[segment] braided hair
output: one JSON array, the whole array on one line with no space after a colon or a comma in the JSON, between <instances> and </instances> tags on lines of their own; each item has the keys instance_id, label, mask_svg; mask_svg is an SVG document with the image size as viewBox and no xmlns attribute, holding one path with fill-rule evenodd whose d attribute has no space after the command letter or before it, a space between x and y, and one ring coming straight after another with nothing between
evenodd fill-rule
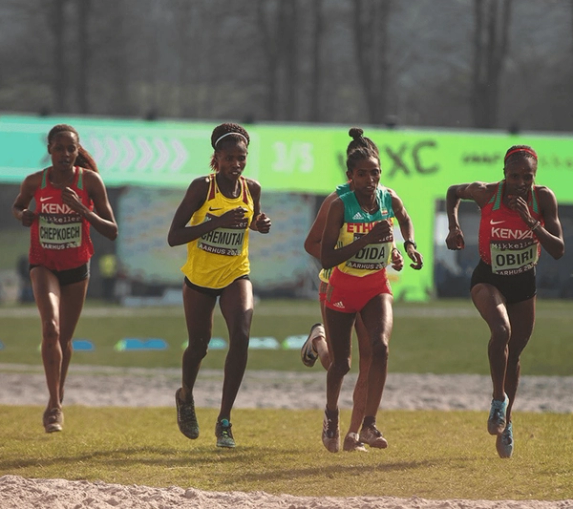
<instances>
[{"instance_id":1,"label":"braided hair","mask_svg":"<svg viewBox=\"0 0 573 509\"><path fill-rule=\"evenodd\" d=\"M55 136L60 133L65 132L69 132L75 134L78 140L78 155L75 162L76 165L93 171L97 173L98 171L97 165L95 161L88 151L83 148L79 143L80 137L78 131L70 125L66 124L57 124L48 132L48 144L52 143Z\"/></svg>"},{"instance_id":2,"label":"braided hair","mask_svg":"<svg viewBox=\"0 0 573 509\"><path fill-rule=\"evenodd\" d=\"M373 157L380 162L379 153L378 149L375 143L368 138L363 136L364 131L360 128L353 127L349 130L349 134L353 139L349 144L347 148L347 158L346 165L348 171L352 171L356 166L359 161Z\"/></svg>"},{"instance_id":3,"label":"braided hair","mask_svg":"<svg viewBox=\"0 0 573 509\"><path fill-rule=\"evenodd\" d=\"M235 145L243 142L247 148L251 140L247 132L243 127L238 124L232 123L222 123L213 130L211 137L211 144L214 151L210 162L210 166L213 171L217 171L216 153L226 144L232 143Z\"/></svg>"}]
</instances>

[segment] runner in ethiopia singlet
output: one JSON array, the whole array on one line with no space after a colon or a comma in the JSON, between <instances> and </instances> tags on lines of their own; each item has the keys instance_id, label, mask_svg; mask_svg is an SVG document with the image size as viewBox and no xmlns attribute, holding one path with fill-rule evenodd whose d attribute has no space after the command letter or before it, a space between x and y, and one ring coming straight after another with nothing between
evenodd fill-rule
<instances>
[{"instance_id":1,"label":"runner in ethiopia singlet","mask_svg":"<svg viewBox=\"0 0 573 509\"><path fill-rule=\"evenodd\" d=\"M195 225L208 221L238 207L243 207L245 211L244 222L240 228L218 228L187 244L188 257L186 263L181 269L189 281L193 284L201 287L215 289L224 288L240 277L249 274L250 270L248 255L249 226L252 221L254 213L254 205L245 177L239 177L240 191L238 198L227 198L222 194L217 185L215 174L210 174L209 179L209 188L207 198L203 205L193 214L190 224Z\"/></svg>"},{"instance_id":2,"label":"runner in ethiopia singlet","mask_svg":"<svg viewBox=\"0 0 573 509\"><path fill-rule=\"evenodd\" d=\"M40 265L52 270L60 271L72 269L85 264L89 261L94 251L90 235L90 223L62 201L62 190L53 186L49 180L49 168L43 171L42 182L34 194L36 206L37 219L31 224L31 242L29 254L30 265ZM88 170L74 166L75 177L69 187L75 191L84 205L92 210L94 205L83 186L83 172Z\"/></svg>"},{"instance_id":3,"label":"runner in ethiopia singlet","mask_svg":"<svg viewBox=\"0 0 573 509\"><path fill-rule=\"evenodd\" d=\"M479 232L479 251L480 257L484 262L492 267L492 273L500 275L516 275L532 269L537 264L541 250L541 246L535 235L521 217L518 211L509 208L502 202L504 181L498 183L496 192L489 202L482 208ZM537 196L533 186L528 195L527 203L532 217L543 224L543 219L539 212Z\"/></svg>"},{"instance_id":4,"label":"runner in ethiopia singlet","mask_svg":"<svg viewBox=\"0 0 573 509\"><path fill-rule=\"evenodd\" d=\"M340 199L344 202L344 222L339 233L339 245L344 246L350 244L370 231L375 224L394 217L391 194L383 187L379 186L377 190L377 201L380 207L373 215L362 209L353 191L341 195ZM385 268L390 263L393 244L393 238L391 234L385 242L367 245L350 258L336 267L342 272L354 276L363 277Z\"/></svg>"}]
</instances>

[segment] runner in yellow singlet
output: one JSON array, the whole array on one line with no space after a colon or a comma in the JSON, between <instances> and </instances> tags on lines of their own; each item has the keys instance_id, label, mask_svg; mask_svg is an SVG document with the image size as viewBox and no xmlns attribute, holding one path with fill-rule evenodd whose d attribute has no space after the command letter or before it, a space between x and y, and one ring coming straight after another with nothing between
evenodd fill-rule
<instances>
[{"instance_id":1,"label":"runner in yellow singlet","mask_svg":"<svg viewBox=\"0 0 573 509\"><path fill-rule=\"evenodd\" d=\"M230 419L231 411L245 372L251 323L253 312L253 291L249 276L250 269L248 253L249 229L265 234L270 231L271 221L260 209L261 188L258 182L242 176L247 160L247 150L250 140L247 131L237 124L225 123L215 128L210 139L214 152L211 161L213 174L195 179L190 185L174 216L168 236L169 246L187 245L187 261L181 270L184 274L183 297L189 343L183 355L182 368L182 387L176 391L177 420L180 431L191 440L199 437L199 427L194 407L193 390L201 362L206 354L212 331L214 309L218 298L220 307L229 331L229 346L225 366L221 405L215 428L218 447L235 448Z\"/></svg>"}]
</instances>

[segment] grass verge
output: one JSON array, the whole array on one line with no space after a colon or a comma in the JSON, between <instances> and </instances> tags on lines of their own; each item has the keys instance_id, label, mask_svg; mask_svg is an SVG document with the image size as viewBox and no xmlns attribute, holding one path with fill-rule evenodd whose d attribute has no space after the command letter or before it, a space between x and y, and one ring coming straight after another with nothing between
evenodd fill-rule
<instances>
[{"instance_id":1,"label":"grass verge","mask_svg":"<svg viewBox=\"0 0 573 509\"><path fill-rule=\"evenodd\" d=\"M389 366L391 372L450 374L490 374L487 358L488 328L469 300L442 300L422 304L396 303ZM141 367L180 367L182 353L187 334L182 310L178 307L143 309L116 308L87 305L77 327L75 337L92 340L96 348L93 352L75 352L72 363L108 366ZM522 373L528 375L571 376L573 372L573 343L570 339L573 324L570 301L539 301L535 331L522 356ZM256 308L252 328L252 336L271 336L281 341L290 335L306 335L311 325L320 319L318 302L296 300L260 301ZM0 309L0 340L5 346L0 351L0 363L41 364L38 348L40 341L40 323L35 307L10 309ZM292 371L302 371L306 369L300 361L300 352L296 350L250 350L248 369L274 369ZM161 351L117 352L113 347L125 337L160 338L167 340L169 348ZM222 369L227 350L212 350L203 362L203 368ZM213 337L228 337L224 321L217 311L214 322ZM357 369L357 362L353 362L353 370Z\"/></svg>"},{"instance_id":2,"label":"grass verge","mask_svg":"<svg viewBox=\"0 0 573 509\"><path fill-rule=\"evenodd\" d=\"M213 409L198 409L202 435L194 442L180 435L175 422L175 410L171 408L98 408L71 406L65 409L65 430L61 433L46 435L41 426L42 407L0 406L3 439L0 445L0 475L10 474L33 478L59 478L161 487L176 486L215 491L263 491L275 494L287 493L304 496L394 496L408 498L414 496L433 499L558 500L573 498L573 418L569 415L518 413L514 415L516 450L512 460L498 459L495 449L495 438L488 435L485 423L488 416L482 412L402 411L380 412L379 423L390 443L388 450L372 450L368 453L327 453L320 441L322 412L316 410L300 411L278 410L234 410L233 428L238 447L233 450L216 449L213 431L217 412ZM349 422L349 411L341 412L343 435Z\"/></svg>"}]
</instances>

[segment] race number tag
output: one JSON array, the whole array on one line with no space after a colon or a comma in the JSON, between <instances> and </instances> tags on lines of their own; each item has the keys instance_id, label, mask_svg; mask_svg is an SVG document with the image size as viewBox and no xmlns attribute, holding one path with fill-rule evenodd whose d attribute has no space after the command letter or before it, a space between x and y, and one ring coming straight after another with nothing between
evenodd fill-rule
<instances>
[{"instance_id":1,"label":"race number tag","mask_svg":"<svg viewBox=\"0 0 573 509\"><path fill-rule=\"evenodd\" d=\"M65 216L64 217L39 215L39 241L42 248L47 249L63 250L69 248L77 248L81 246L82 240L82 223L78 216Z\"/></svg>"},{"instance_id":2,"label":"race number tag","mask_svg":"<svg viewBox=\"0 0 573 509\"><path fill-rule=\"evenodd\" d=\"M205 234L198 240L197 247L207 252L228 256L238 256L241 254L245 233L245 229L218 228Z\"/></svg>"},{"instance_id":3,"label":"race number tag","mask_svg":"<svg viewBox=\"0 0 573 509\"><path fill-rule=\"evenodd\" d=\"M346 261L346 266L353 269L370 270L380 270L386 267L390 262L392 246L392 242L388 242L384 243L367 245Z\"/></svg>"},{"instance_id":4,"label":"race number tag","mask_svg":"<svg viewBox=\"0 0 573 509\"><path fill-rule=\"evenodd\" d=\"M524 246L522 242L513 243L511 242L491 242L490 245L491 252L492 272L501 275L516 275L531 269L537 264L539 257L538 244L534 243Z\"/></svg>"}]
</instances>

